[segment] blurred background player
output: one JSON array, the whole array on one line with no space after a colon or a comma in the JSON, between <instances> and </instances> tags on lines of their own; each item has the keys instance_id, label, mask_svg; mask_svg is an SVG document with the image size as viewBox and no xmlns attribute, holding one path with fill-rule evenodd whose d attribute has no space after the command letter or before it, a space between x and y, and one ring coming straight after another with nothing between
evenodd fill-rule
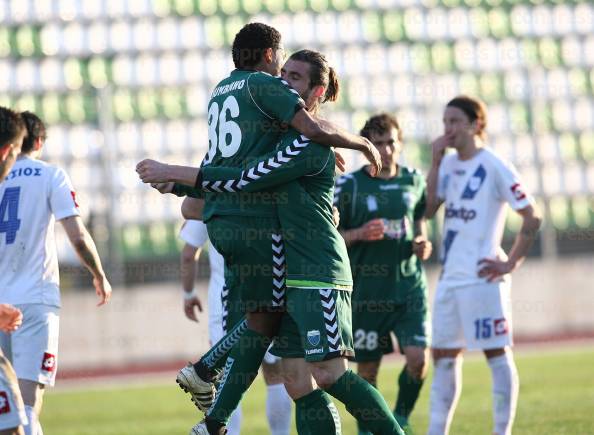
<instances>
[{"instance_id":1,"label":"blurred background player","mask_svg":"<svg viewBox=\"0 0 594 435\"><path fill-rule=\"evenodd\" d=\"M432 244L427 239L424 215L426 198L424 177L415 169L397 164L403 147L402 133L396 117L385 113L369 117L360 133L376 146L382 158L382 169L377 177L370 177L368 166L339 178L335 192L335 201L340 213L340 229L347 244L354 284L353 299L353 332L358 373L376 387L382 355L393 351L391 333L395 334L401 351L407 359L398 379L399 388L394 414L400 425L406 428L409 416L416 402L427 371L429 328L426 276L420 262L431 256Z\"/></svg>"},{"instance_id":2,"label":"blurred background player","mask_svg":"<svg viewBox=\"0 0 594 435\"><path fill-rule=\"evenodd\" d=\"M18 155L21 151L22 142L27 133L21 116L10 109L0 106L0 184L5 178L14 164Z\"/></svg>"},{"instance_id":3,"label":"blurred background player","mask_svg":"<svg viewBox=\"0 0 594 435\"><path fill-rule=\"evenodd\" d=\"M180 237L185 243L181 256L181 274L184 293L184 313L190 320L197 321L195 310L202 311L202 306L194 286L196 274L196 264L199 258L202 247L208 243L208 253L210 269L210 275L208 289L208 332L211 345L221 339L228 329L228 325L233 325L242 314L236 312L238 307L229 306L230 302L236 305L238 298L229 299L229 294L232 290L225 287L224 274L224 259L216 250L209 241L206 226L201 220L204 201L200 199L186 198L181 206L184 217L191 218L186 221L180 232ZM291 400L285 389L280 371L280 363L276 357L269 353L265 356L262 366L262 370L267 389L266 412L270 430L272 435L288 435L290 430L291 414ZM227 427L228 435L240 434L241 416L241 407L238 407L231 416Z\"/></svg>"},{"instance_id":4,"label":"blurred background player","mask_svg":"<svg viewBox=\"0 0 594 435\"><path fill-rule=\"evenodd\" d=\"M493 385L493 433L499 435L510 434L515 414L519 385L518 376L511 349L512 341L510 274L522 264L536 236L541 220L530 196L525 192L519 177L512 165L499 157L485 145L487 118L486 108L480 100L460 95L446 105L443 117L444 133L432 143L433 157L427 180L427 218L433 217L441 205L445 202L445 214L441 254L442 272L436 291L433 310L433 342L434 374L431 390L429 435L447 434L462 387L461 370L463 348L483 350L491 370ZM508 255L502 251L501 242L506 214L507 203L522 217L522 226ZM445 154L447 147L455 148L455 153Z\"/></svg>"},{"instance_id":5,"label":"blurred background player","mask_svg":"<svg viewBox=\"0 0 594 435\"><path fill-rule=\"evenodd\" d=\"M27 419L15 372L9 361L0 350L0 435L23 434L23 425L27 424ZM0 107L0 185L11 169L21 149L23 139L26 134L26 129L21 116L17 113L5 107ZM0 331L7 334L13 332L22 324L23 316L19 309L9 304L0 304ZM0 220L3 230L5 221L4 217L8 210L8 205L12 198L11 192L5 200L3 195L0 204ZM2 255L0 262L8 261L8 257ZM2 240L0 240L0 246L2 246Z\"/></svg>"},{"instance_id":6,"label":"blurred background player","mask_svg":"<svg viewBox=\"0 0 594 435\"><path fill-rule=\"evenodd\" d=\"M0 333L0 344L3 351L12 363L18 378L28 420L25 430L25 435L37 435L42 433L38 419L42 405L43 393L46 386L54 384L57 370L60 296L57 255L54 237L54 224L57 219L62 224L71 243L83 263L92 274L96 293L99 297L99 305L106 303L111 296L111 287L105 275L93 241L80 218L74 190L66 173L61 169L38 160L46 137L46 128L42 121L32 113L23 111L22 115L27 131L27 136L23 143L21 152L7 179L0 187L0 195L2 199L2 243L0 247L0 286L2 290L0 302L13 304L23 312L23 325L12 334Z\"/></svg>"}]
</instances>

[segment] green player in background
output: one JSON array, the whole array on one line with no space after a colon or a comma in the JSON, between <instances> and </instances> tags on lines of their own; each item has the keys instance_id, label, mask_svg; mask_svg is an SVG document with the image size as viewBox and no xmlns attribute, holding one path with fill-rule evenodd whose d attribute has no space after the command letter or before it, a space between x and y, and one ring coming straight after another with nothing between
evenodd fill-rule
<instances>
[{"instance_id":1,"label":"green player in background","mask_svg":"<svg viewBox=\"0 0 594 435\"><path fill-rule=\"evenodd\" d=\"M375 386L382 356L393 351L391 335L395 333L401 352L406 356L406 363L399 377L399 390L394 415L402 427L408 427L408 418L417 400L428 367L429 325L426 278L421 262L431 255L431 242L427 240L425 218L425 180L418 170L397 164L402 148L402 132L396 118L388 114L380 114L370 118L361 131L377 148L382 158L382 170L376 178L371 177L367 167L342 177L336 182L335 203L340 213L340 230L347 243L354 283L353 300L353 335L359 374ZM359 434L370 433L360 429Z\"/></svg>"}]
</instances>

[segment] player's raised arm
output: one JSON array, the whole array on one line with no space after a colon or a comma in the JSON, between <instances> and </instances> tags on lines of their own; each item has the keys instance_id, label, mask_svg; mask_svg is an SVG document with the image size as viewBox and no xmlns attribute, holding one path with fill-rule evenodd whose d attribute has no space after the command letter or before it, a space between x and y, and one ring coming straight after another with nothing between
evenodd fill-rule
<instances>
[{"instance_id":1,"label":"player's raised arm","mask_svg":"<svg viewBox=\"0 0 594 435\"><path fill-rule=\"evenodd\" d=\"M443 194L440 195L440 188L439 184L444 181L440 178L440 168L446 149L450 143L450 138L446 134L436 139L432 144L432 162L430 170L427 176L427 187L426 191L427 197L425 215L426 219L431 219L436 213L443 202Z\"/></svg>"},{"instance_id":2,"label":"player's raised arm","mask_svg":"<svg viewBox=\"0 0 594 435\"><path fill-rule=\"evenodd\" d=\"M372 169L371 174L374 176L381 171L381 159L377 150L368 139L355 135L344 130L329 121L312 116L307 110L301 109L296 113L291 122L291 126L308 138L323 145L356 150L363 153L370 163Z\"/></svg>"},{"instance_id":3,"label":"player's raised arm","mask_svg":"<svg viewBox=\"0 0 594 435\"><path fill-rule=\"evenodd\" d=\"M93 282L96 293L100 299L98 306L102 305L108 302L111 296L112 289L110 284L107 279L104 271L94 242L87 230L80 216L70 216L59 220L64 228L70 242L74 248L81 261L93 276Z\"/></svg>"}]
</instances>

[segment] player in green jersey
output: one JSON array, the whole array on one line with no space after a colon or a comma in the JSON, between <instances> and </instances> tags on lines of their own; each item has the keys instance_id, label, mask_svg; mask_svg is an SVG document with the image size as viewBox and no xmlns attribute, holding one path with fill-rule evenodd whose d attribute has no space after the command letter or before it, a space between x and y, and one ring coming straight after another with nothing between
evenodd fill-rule
<instances>
[{"instance_id":1,"label":"player in green jersey","mask_svg":"<svg viewBox=\"0 0 594 435\"><path fill-rule=\"evenodd\" d=\"M359 374L375 386L382 356L393 351L391 335L395 333L401 352L406 356L406 363L399 377L399 390L394 413L401 426L406 427L427 371L429 327L426 277L420 262L431 256L431 242L427 240L424 215L425 205L425 180L418 171L397 163L402 150L402 132L395 117L385 113L371 117L360 132L378 148L382 159L382 169L378 177L371 177L367 167L341 177L337 182L334 201L340 212L340 229L347 243L354 283L353 302L353 333ZM360 427L360 434L369 434Z\"/></svg>"},{"instance_id":2,"label":"player in green jersey","mask_svg":"<svg viewBox=\"0 0 594 435\"><path fill-rule=\"evenodd\" d=\"M233 195L207 194L204 215L207 225L223 227L229 236L213 238L214 246L224 256L235 285L240 288L241 300L248 321L229 332L226 338L195 365L182 370L178 379L183 388L193 391L195 401L207 408L212 398L213 389L210 382L215 374L215 362L232 348L225 373L230 374L223 386L236 384L237 388L219 392L217 401L239 401L243 392L251 383L271 339L278 330L284 303L284 266L284 260L277 250L282 249L282 240L279 236L277 218L273 215L269 196L252 193ZM237 68L215 88L209 103L209 152L202 165L216 167L222 164L239 166L251 157L270 150L284 131L287 124L323 144L363 150L372 161L377 157L374 148L366 139L341 131L327 122L311 117L303 107L303 102L295 91L270 74L277 74L283 53L279 32L267 26L256 23L247 25L237 34L233 46L233 59ZM196 171L189 170L172 179L192 186L196 178ZM206 420L211 433L217 433L226 418L223 416ZM143 177L147 161L142 161L136 168ZM224 243L234 239L237 243Z\"/></svg>"},{"instance_id":3,"label":"player in green jersey","mask_svg":"<svg viewBox=\"0 0 594 435\"><path fill-rule=\"evenodd\" d=\"M200 176L200 185L209 191L225 184L227 191L253 191L298 178L299 180L278 187L270 191L276 199L277 211L285 241L285 253L287 261L287 291L286 310L275 350L282 357L287 390L296 401L298 432L303 433L337 433L337 413L328 412L331 403L317 385L345 403L350 411L375 433L400 433L396 422L380 394L366 382L348 370L345 357L353 354L352 343L350 299L351 277L344 241L334 226L332 205L334 177L334 154L330 149L311 142L294 130L288 132L271 155L262 157L244 169L203 167ZM294 54L284 67L283 76L303 95L311 110L316 107L320 99L334 99L338 85L324 59L319 53L304 50ZM211 227L215 238L217 232L223 234L226 229Z\"/></svg>"}]
</instances>

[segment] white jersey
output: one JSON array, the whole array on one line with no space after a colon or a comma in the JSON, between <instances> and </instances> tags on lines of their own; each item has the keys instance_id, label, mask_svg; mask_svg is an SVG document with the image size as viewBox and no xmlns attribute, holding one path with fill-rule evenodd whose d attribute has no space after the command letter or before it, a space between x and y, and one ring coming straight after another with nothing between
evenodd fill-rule
<instances>
[{"instance_id":1,"label":"white jersey","mask_svg":"<svg viewBox=\"0 0 594 435\"><path fill-rule=\"evenodd\" d=\"M221 254L216 251L216 250L209 241L209 239L206 225L202 221L194 220L187 220L183 225L179 235L182 240L196 248L199 248L209 242L209 257L210 271L209 292L212 286L222 290L225 283L224 280L224 260Z\"/></svg>"},{"instance_id":2,"label":"white jersey","mask_svg":"<svg viewBox=\"0 0 594 435\"><path fill-rule=\"evenodd\" d=\"M7 178L0 186L0 302L14 304L40 303L60 307L58 259L54 231L54 221L79 214L75 193L69 178L62 169L38 160L24 157L17 160Z\"/></svg>"},{"instance_id":3,"label":"white jersey","mask_svg":"<svg viewBox=\"0 0 594 435\"><path fill-rule=\"evenodd\" d=\"M510 204L514 210L519 210L531 204L532 200L524 190L517 173L511 164L505 162L490 149L484 148L471 159L464 161L459 159L457 153L449 154L444 157L440 165L437 192L438 197L445 202L445 214L441 252L441 261L443 265L442 279L462 285L485 281L477 276L480 268L478 262L484 258L494 258L503 251L500 246L505 222L506 205Z\"/></svg>"}]
</instances>

